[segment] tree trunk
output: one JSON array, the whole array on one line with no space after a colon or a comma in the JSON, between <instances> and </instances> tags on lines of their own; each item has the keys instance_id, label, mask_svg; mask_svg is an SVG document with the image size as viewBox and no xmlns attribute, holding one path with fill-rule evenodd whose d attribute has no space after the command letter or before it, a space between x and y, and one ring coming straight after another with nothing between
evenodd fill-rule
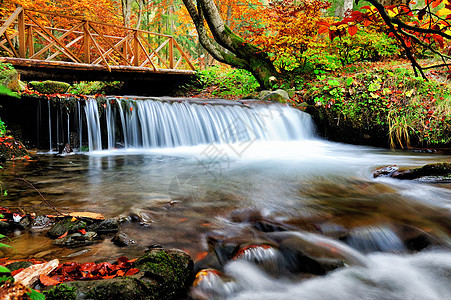
<instances>
[{"instance_id":1,"label":"tree trunk","mask_svg":"<svg viewBox=\"0 0 451 300\"><path fill-rule=\"evenodd\" d=\"M124 22L124 26L127 27L131 26L130 25L131 13L131 7L133 0L121 0L122 8L122 14Z\"/></svg>"},{"instance_id":2,"label":"tree trunk","mask_svg":"<svg viewBox=\"0 0 451 300\"><path fill-rule=\"evenodd\" d=\"M197 7L192 0L183 0L184 3L197 29L199 40L203 47L217 60L237 68L245 69L251 72L263 88L270 88L269 78L277 73L276 69L270 60L267 54L257 47L247 42L242 38L231 31L229 27L225 25L223 20L220 15L214 0L197 0ZM204 20L207 21L208 27L213 35L215 43L209 38L207 29L204 24Z\"/></svg>"}]
</instances>

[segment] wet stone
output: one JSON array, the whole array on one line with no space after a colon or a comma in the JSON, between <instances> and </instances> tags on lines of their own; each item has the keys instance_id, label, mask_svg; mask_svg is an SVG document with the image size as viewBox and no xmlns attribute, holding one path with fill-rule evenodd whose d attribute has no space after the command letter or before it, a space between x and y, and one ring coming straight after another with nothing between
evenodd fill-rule
<instances>
[{"instance_id":1,"label":"wet stone","mask_svg":"<svg viewBox=\"0 0 451 300\"><path fill-rule=\"evenodd\" d=\"M118 233L112 238L112 242L117 246L121 247L130 246L136 243L134 240L129 237L124 233Z\"/></svg>"},{"instance_id":2,"label":"wet stone","mask_svg":"<svg viewBox=\"0 0 451 300\"><path fill-rule=\"evenodd\" d=\"M70 248L84 246L93 244L96 237L97 237L97 233L93 232L86 232L86 234L76 233L74 233L63 238L55 240L53 243L57 245L69 247Z\"/></svg>"},{"instance_id":3,"label":"wet stone","mask_svg":"<svg viewBox=\"0 0 451 300\"><path fill-rule=\"evenodd\" d=\"M44 228L53 224L53 220L45 216L36 216L34 220L33 219L32 228L34 228L39 229Z\"/></svg>"},{"instance_id":4,"label":"wet stone","mask_svg":"<svg viewBox=\"0 0 451 300\"><path fill-rule=\"evenodd\" d=\"M64 218L64 219L60 221L55 223L55 224L47 233L48 236L52 238L57 238L61 236L66 232L71 233L77 232L79 230L86 229L87 224L83 221L78 220L72 221L72 217L68 218Z\"/></svg>"},{"instance_id":5,"label":"wet stone","mask_svg":"<svg viewBox=\"0 0 451 300\"><path fill-rule=\"evenodd\" d=\"M120 223L119 220L115 219L107 219L100 222L96 222L88 225L86 228L87 231L93 231L99 233L111 233L118 232Z\"/></svg>"},{"instance_id":6,"label":"wet stone","mask_svg":"<svg viewBox=\"0 0 451 300\"><path fill-rule=\"evenodd\" d=\"M29 261L17 261L19 262L14 262L7 265L6 266L11 272L14 271L24 268L27 268L34 264L33 263Z\"/></svg>"},{"instance_id":7,"label":"wet stone","mask_svg":"<svg viewBox=\"0 0 451 300\"><path fill-rule=\"evenodd\" d=\"M5 233L11 229L11 227L9 223L7 222L0 221L0 233Z\"/></svg>"}]
</instances>

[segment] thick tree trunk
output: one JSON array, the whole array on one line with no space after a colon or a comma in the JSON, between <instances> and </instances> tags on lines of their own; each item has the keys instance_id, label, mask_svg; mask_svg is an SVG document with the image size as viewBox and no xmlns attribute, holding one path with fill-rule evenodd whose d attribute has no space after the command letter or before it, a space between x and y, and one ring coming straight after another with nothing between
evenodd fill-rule
<instances>
[{"instance_id":1,"label":"thick tree trunk","mask_svg":"<svg viewBox=\"0 0 451 300\"><path fill-rule=\"evenodd\" d=\"M270 88L269 77L278 73L270 60L267 54L257 47L249 43L231 31L229 27L225 25L213 0L197 0L197 7L192 0L183 0L184 3L195 25L198 32L199 40L203 47L217 60L235 67L245 69L251 72L263 88ZM209 38L207 29L204 24L204 20L206 20L209 28L214 37L215 43ZM223 48L229 50L224 52Z\"/></svg>"}]
</instances>

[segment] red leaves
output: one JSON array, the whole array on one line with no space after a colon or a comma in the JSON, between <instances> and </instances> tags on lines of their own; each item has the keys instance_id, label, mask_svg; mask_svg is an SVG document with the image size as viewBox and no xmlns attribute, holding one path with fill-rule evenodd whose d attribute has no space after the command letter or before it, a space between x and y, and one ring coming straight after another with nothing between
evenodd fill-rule
<instances>
[{"instance_id":1,"label":"red leaves","mask_svg":"<svg viewBox=\"0 0 451 300\"><path fill-rule=\"evenodd\" d=\"M62 235L57 238L60 239L66 237L68 235L68 231L67 231Z\"/></svg>"},{"instance_id":2,"label":"red leaves","mask_svg":"<svg viewBox=\"0 0 451 300\"><path fill-rule=\"evenodd\" d=\"M132 268L132 265L135 259L130 260L126 257L122 257L117 258L117 263L112 264L108 262L104 262L98 264L91 262L80 264L73 262L66 263L61 265L49 275L49 279L60 283L65 281L82 280L109 279L117 277L128 276L133 275L139 272L140 269ZM48 278L44 278L45 281ZM44 284L46 283L40 281Z\"/></svg>"}]
</instances>

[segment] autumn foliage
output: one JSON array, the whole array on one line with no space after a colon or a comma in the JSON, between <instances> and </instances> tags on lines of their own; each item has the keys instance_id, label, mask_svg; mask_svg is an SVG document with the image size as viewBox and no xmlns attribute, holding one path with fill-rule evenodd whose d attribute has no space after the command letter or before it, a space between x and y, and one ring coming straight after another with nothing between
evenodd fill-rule
<instances>
[{"instance_id":1,"label":"autumn foliage","mask_svg":"<svg viewBox=\"0 0 451 300\"><path fill-rule=\"evenodd\" d=\"M330 7L330 3L323 0L314 0L310 1L306 0L299 1L289 0L282 0L284 1L270 2L269 6L261 7L258 13L262 20L259 27L248 26L247 30L252 33L248 38L251 42L256 44L264 50L272 54L273 60L280 69L292 69L305 62L306 58L303 54L310 48L319 46L317 38L319 28L318 23L324 22L325 23L332 22L332 18L324 17L322 11Z\"/></svg>"}]
</instances>

